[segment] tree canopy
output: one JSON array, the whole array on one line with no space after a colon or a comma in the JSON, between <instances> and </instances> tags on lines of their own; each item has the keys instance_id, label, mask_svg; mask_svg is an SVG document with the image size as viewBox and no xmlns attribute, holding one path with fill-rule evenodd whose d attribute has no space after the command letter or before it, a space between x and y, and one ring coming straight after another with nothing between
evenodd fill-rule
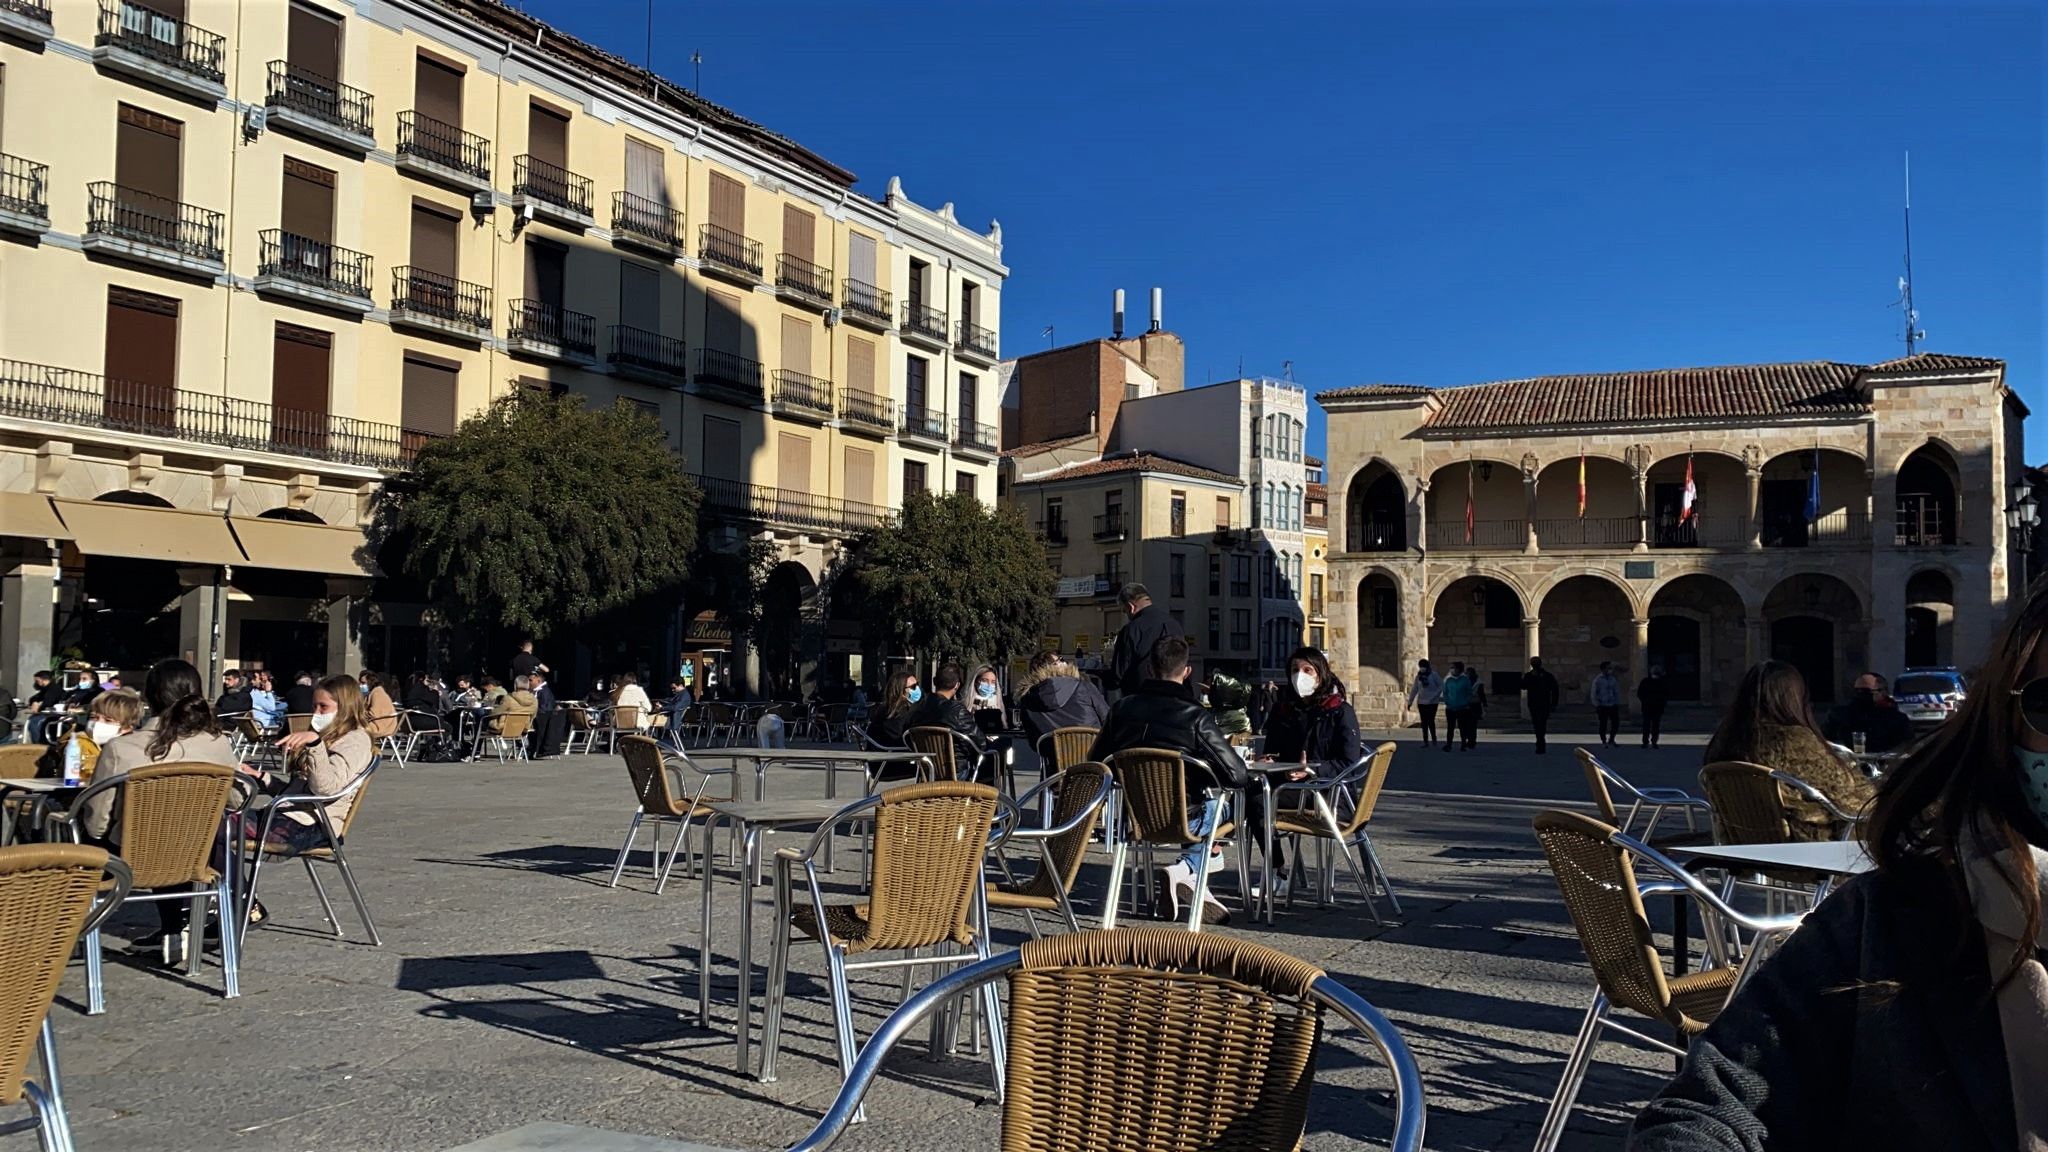
<instances>
[{"instance_id":1,"label":"tree canopy","mask_svg":"<svg viewBox=\"0 0 2048 1152\"><path fill-rule=\"evenodd\" d=\"M423 446L412 469L387 481L376 496L372 532L387 565L423 582L427 594L450 620L501 626L539 636L677 586L685 579L696 540L700 493L670 451L658 422L627 406L587 407L575 396L549 398L526 393L502 398L465 422L453 436Z\"/></svg>"},{"instance_id":2,"label":"tree canopy","mask_svg":"<svg viewBox=\"0 0 2048 1152\"><path fill-rule=\"evenodd\" d=\"M933 657L979 657L999 662L1037 648L1053 610L1054 574L1046 562L1044 546L1015 509L991 509L970 495L910 492L905 498L900 518L852 545L830 578L831 596L851 599L869 637L892 649Z\"/></svg>"}]
</instances>

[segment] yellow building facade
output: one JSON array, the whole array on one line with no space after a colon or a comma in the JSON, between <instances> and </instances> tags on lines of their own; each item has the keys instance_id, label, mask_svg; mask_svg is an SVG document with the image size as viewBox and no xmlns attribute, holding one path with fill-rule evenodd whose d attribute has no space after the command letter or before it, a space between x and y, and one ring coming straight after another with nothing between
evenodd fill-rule
<instances>
[{"instance_id":1,"label":"yellow building facade","mask_svg":"<svg viewBox=\"0 0 2048 1152\"><path fill-rule=\"evenodd\" d=\"M800 146L504 6L482 0L410 0L359 6L328 0L103 0L0 10L0 550L6 686L17 690L63 646L112 663L174 648L201 662L355 668L368 654L393 667L420 645L418 608L367 604L369 567L357 548L373 491L423 444L509 390L530 387L635 405L658 420L732 538L772 536L781 559L813 584L845 538L885 516L913 486L994 496L1002 251L999 225L978 231L910 201L893 179L880 201L853 191L854 176Z\"/></svg>"}]
</instances>

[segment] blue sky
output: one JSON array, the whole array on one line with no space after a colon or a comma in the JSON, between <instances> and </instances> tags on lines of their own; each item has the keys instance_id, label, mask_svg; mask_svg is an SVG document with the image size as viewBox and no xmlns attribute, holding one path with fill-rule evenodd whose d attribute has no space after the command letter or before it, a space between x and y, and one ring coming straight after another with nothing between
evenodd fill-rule
<instances>
[{"instance_id":1,"label":"blue sky","mask_svg":"<svg viewBox=\"0 0 2048 1152\"><path fill-rule=\"evenodd\" d=\"M702 93L856 171L876 196L894 174L920 203L954 201L963 223L1001 219L1011 276L1002 296L1005 352L1041 348L1048 323L1062 343L1107 333L1111 290L1126 287L1139 324L1148 286L1165 288L1167 326L1188 340L1190 383L1246 372L1279 375L1285 360L1311 390L1375 381L1452 384L1545 373L1802 359L1876 361L1904 353L1895 285L1901 270L1901 152L1912 150L1916 300L1931 350L2002 357L2038 419L2048 419L2044 339L2044 19L2040 5L1849 6L1830 2L1515 6L1176 2L714 3L654 0L654 67L688 86L692 50L704 53ZM527 11L638 62L646 49L644 0L524 0Z\"/></svg>"}]
</instances>

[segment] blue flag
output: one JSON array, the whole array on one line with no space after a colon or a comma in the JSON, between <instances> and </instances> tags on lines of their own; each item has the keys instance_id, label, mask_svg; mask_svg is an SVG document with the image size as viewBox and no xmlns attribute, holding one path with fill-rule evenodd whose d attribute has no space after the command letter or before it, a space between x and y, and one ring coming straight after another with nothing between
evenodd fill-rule
<instances>
[{"instance_id":1,"label":"blue flag","mask_svg":"<svg viewBox=\"0 0 2048 1152\"><path fill-rule=\"evenodd\" d=\"M1805 506L1805 519L1810 524L1816 524L1820 516L1821 500L1820 492L1821 474L1821 460L1819 451L1817 447L1814 451L1813 466L1810 474Z\"/></svg>"}]
</instances>

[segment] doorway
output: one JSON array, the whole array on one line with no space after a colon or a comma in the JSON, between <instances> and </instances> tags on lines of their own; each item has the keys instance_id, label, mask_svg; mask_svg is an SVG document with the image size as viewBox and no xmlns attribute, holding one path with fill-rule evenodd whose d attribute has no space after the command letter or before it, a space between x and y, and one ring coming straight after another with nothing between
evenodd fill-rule
<instances>
[{"instance_id":1,"label":"doorway","mask_svg":"<svg viewBox=\"0 0 2048 1152\"><path fill-rule=\"evenodd\" d=\"M1771 623L1770 646L1772 659L1792 664L1804 677L1811 700L1816 704L1833 702L1835 698L1834 645L1834 623L1826 619L1807 616L1793 616L1779 619Z\"/></svg>"},{"instance_id":2,"label":"doorway","mask_svg":"<svg viewBox=\"0 0 2048 1152\"><path fill-rule=\"evenodd\" d=\"M1647 665L1662 667L1669 701L1700 701L1702 693L1700 650L1701 632L1699 621L1688 616L1667 615L1651 617L1648 630Z\"/></svg>"}]
</instances>

